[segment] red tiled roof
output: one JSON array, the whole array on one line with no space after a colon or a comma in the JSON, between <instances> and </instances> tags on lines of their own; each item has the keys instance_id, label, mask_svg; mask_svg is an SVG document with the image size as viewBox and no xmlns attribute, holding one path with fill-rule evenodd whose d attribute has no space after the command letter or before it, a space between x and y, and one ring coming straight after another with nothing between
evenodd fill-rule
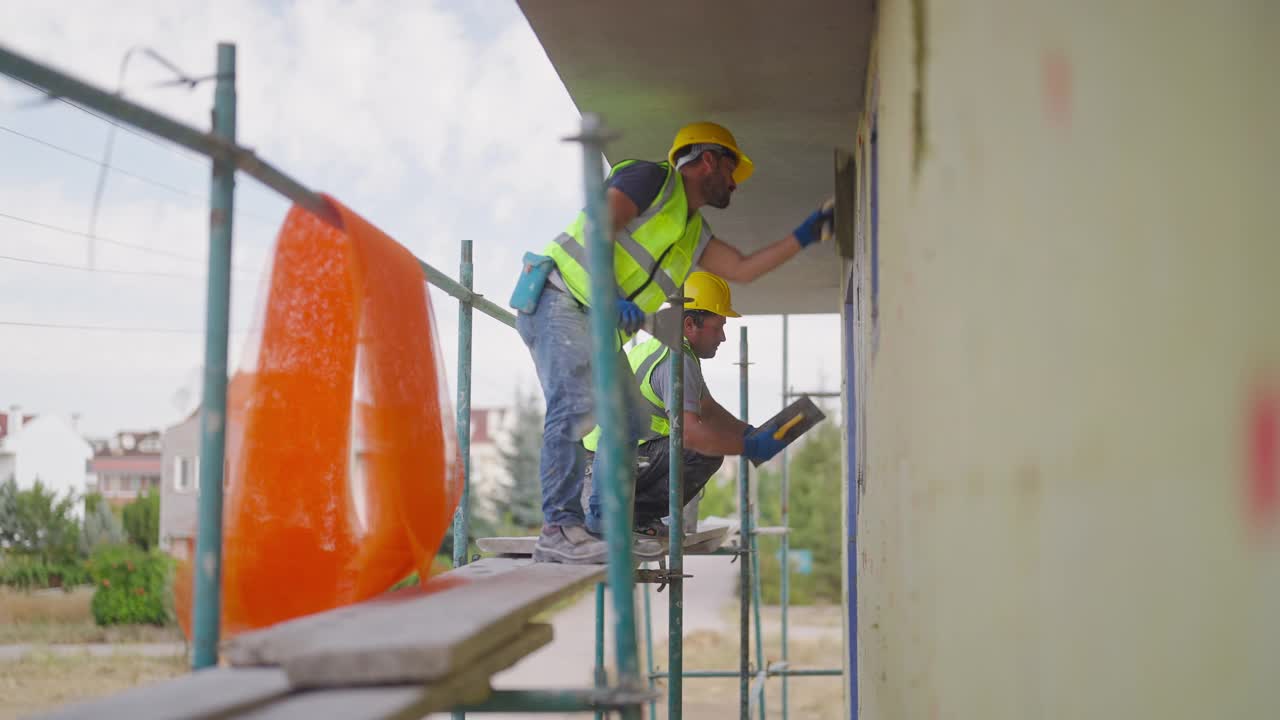
<instances>
[{"instance_id":1,"label":"red tiled roof","mask_svg":"<svg viewBox=\"0 0 1280 720\"><path fill-rule=\"evenodd\" d=\"M0 410L0 440L7 436L8 432L8 413ZM29 423L38 416L34 414L25 414L23 417L23 425Z\"/></svg>"}]
</instances>

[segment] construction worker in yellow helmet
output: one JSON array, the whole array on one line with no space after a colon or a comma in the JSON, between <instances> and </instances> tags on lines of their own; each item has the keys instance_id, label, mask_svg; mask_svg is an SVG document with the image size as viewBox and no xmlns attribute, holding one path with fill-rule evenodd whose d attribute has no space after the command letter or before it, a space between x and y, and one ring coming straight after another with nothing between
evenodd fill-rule
<instances>
[{"instance_id":1,"label":"construction worker in yellow helmet","mask_svg":"<svg viewBox=\"0 0 1280 720\"><path fill-rule=\"evenodd\" d=\"M686 280L683 325L683 478L686 513L685 531L692 532L696 529L696 498L712 476L721 466L726 455L745 455L750 458L769 459L781 449L783 443L773 438L772 431L760 431L733 416L713 398L704 381L700 360L713 358L726 338L725 329L726 319L741 317L732 307L730 288L722 278L708 272L692 272ZM659 538L668 536L670 428L667 412L673 397L670 379L671 350L655 338L636 345L628 354L629 365L640 387L650 417L648 426L638 442L633 513L635 533L641 538ZM598 533L602 522L601 507L595 495L588 502L586 522L588 530ZM597 427L583 442L592 460L599 431ZM588 471L587 486L594 474Z\"/></svg>"},{"instance_id":2,"label":"construction worker in yellow helmet","mask_svg":"<svg viewBox=\"0 0 1280 720\"><path fill-rule=\"evenodd\" d=\"M791 234L748 255L715 235L701 213L703 206L726 209L736 188L753 174L754 166L731 133L720 125L701 121L679 129L663 161L627 160L614 165L605 184L614 242L616 299L609 306L590 310L616 313L621 331L630 336L640 329L647 313L653 313L680 288L695 265L733 282L748 283L778 267L805 248L820 241L832 216L829 202L807 216ZM580 441L594 427L588 311L590 303L586 253L585 214L581 211L570 225L538 254L527 253L510 304L518 311L516 327L532 355L546 403L540 474L544 523L533 553L536 562L605 563L608 548L599 534L588 531L580 498L584 479L585 452ZM648 426L648 415L638 389L632 386L630 406L636 411L625 422L633 437L640 438ZM662 555L661 544L638 540L633 548L638 558L651 559ZM620 348L617 363L626 362Z\"/></svg>"}]
</instances>

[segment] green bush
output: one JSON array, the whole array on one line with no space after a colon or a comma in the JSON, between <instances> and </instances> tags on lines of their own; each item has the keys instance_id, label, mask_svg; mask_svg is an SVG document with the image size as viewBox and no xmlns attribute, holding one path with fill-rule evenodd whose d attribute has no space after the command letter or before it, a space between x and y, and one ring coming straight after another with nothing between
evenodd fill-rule
<instances>
[{"instance_id":1,"label":"green bush","mask_svg":"<svg viewBox=\"0 0 1280 720\"><path fill-rule=\"evenodd\" d=\"M91 580L88 569L82 562L75 560L59 563L46 562L38 558L19 555L11 555L0 561L0 585L6 586L21 590L30 590L59 587L68 592L77 586L88 584Z\"/></svg>"},{"instance_id":2,"label":"green bush","mask_svg":"<svg viewBox=\"0 0 1280 720\"><path fill-rule=\"evenodd\" d=\"M150 490L124 507L123 514L123 525L130 541L144 551L150 550L157 547L159 538L160 495L154 490Z\"/></svg>"},{"instance_id":3,"label":"green bush","mask_svg":"<svg viewBox=\"0 0 1280 720\"><path fill-rule=\"evenodd\" d=\"M78 501L72 492L61 498L36 479L31 489L19 490L11 476L0 487L0 547L10 556L18 556L37 560L46 565L65 565L75 563L78 557L80 528L72 512Z\"/></svg>"},{"instance_id":4,"label":"green bush","mask_svg":"<svg viewBox=\"0 0 1280 720\"><path fill-rule=\"evenodd\" d=\"M96 589L90 607L98 625L127 624L167 625L173 616L169 596L169 584L173 567L172 558L157 550L145 551L131 545L110 545L100 547L94 554L89 564Z\"/></svg>"}]
</instances>

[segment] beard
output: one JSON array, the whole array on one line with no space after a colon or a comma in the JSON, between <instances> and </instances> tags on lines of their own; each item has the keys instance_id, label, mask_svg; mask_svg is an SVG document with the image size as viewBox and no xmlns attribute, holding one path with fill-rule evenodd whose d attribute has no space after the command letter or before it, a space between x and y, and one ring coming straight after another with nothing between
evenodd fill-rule
<instances>
[{"instance_id":1,"label":"beard","mask_svg":"<svg viewBox=\"0 0 1280 720\"><path fill-rule=\"evenodd\" d=\"M702 190L707 205L720 209L726 209L730 204L731 196L731 192L727 184L722 179L712 176L705 179Z\"/></svg>"}]
</instances>

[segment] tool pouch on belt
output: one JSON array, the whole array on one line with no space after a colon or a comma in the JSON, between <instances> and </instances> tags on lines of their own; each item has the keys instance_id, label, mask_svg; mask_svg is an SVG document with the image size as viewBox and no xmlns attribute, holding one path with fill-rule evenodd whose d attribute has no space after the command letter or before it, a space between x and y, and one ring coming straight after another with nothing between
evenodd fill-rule
<instances>
[{"instance_id":1,"label":"tool pouch on belt","mask_svg":"<svg viewBox=\"0 0 1280 720\"><path fill-rule=\"evenodd\" d=\"M535 312L540 297L549 275L555 264L551 257L531 253L526 253L523 258L521 272L509 302L510 307L524 314L531 314Z\"/></svg>"}]
</instances>

